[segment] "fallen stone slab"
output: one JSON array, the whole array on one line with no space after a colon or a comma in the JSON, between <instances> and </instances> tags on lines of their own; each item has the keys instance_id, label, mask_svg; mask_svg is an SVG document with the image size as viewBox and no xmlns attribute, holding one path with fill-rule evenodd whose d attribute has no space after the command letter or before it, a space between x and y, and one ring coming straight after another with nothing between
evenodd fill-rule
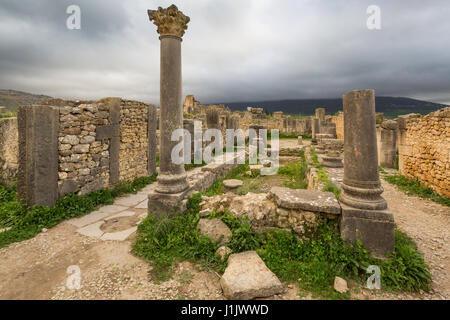
<instances>
[{"instance_id":1,"label":"fallen stone slab","mask_svg":"<svg viewBox=\"0 0 450 320\"><path fill-rule=\"evenodd\" d=\"M225 297L235 300L246 300L256 298L260 298L272 296L283 292L284 290L283 285L273 272L269 270L258 254L254 251L245 252L231 255L228 259L228 266L220 281Z\"/></svg>"},{"instance_id":2,"label":"fallen stone slab","mask_svg":"<svg viewBox=\"0 0 450 320\"><path fill-rule=\"evenodd\" d=\"M274 187L270 190L269 197L271 198L276 202L278 206L287 209L298 209L307 211L334 214L341 214L341 207L335 196L332 192L325 192L314 190L306 190L300 189L296 190L282 187Z\"/></svg>"},{"instance_id":3,"label":"fallen stone slab","mask_svg":"<svg viewBox=\"0 0 450 320\"><path fill-rule=\"evenodd\" d=\"M228 189L235 189L240 187L243 186L243 182L244 181L235 179L231 179L229 180L224 180L223 182L223 186Z\"/></svg>"},{"instance_id":4,"label":"fallen stone slab","mask_svg":"<svg viewBox=\"0 0 450 320\"><path fill-rule=\"evenodd\" d=\"M221 239L220 244L226 243L230 239L232 235L231 231L226 224L219 219L215 218L213 219L200 219L198 225L199 228L202 234L210 238L214 241L217 241L223 235L222 241Z\"/></svg>"}]
</instances>

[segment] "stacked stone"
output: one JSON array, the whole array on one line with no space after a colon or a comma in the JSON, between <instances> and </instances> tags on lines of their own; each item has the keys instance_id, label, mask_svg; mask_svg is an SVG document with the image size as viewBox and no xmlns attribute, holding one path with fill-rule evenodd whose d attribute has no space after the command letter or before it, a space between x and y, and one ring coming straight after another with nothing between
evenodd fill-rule
<instances>
[{"instance_id":1,"label":"stacked stone","mask_svg":"<svg viewBox=\"0 0 450 320\"><path fill-rule=\"evenodd\" d=\"M325 122L321 121L320 124L320 133L323 134L327 134L331 135L331 139L336 139L336 124L331 122Z\"/></svg>"},{"instance_id":2,"label":"stacked stone","mask_svg":"<svg viewBox=\"0 0 450 320\"><path fill-rule=\"evenodd\" d=\"M344 140L334 139L322 139L322 143L325 150L325 154L321 158L321 164L326 167L335 168L343 168L342 156L341 156L344 143Z\"/></svg>"},{"instance_id":3,"label":"stacked stone","mask_svg":"<svg viewBox=\"0 0 450 320\"><path fill-rule=\"evenodd\" d=\"M399 167L400 173L411 179L417 179L424 185L428 186L438 193L450 198L450 108L444 108L425 116L415 115L400 116L398 119L399 129Z\"/></svg>"},{"instance_id":4,"label":"stacked stone","mask_svg":"<svg viewBox=\"0 0 450 320\"><path fill-rule=\"evenodd\" d=\"M122 100L120 110L120 141L119 164L119 180L124 181L148 175L147 163L148 143L147 131L148 113L149 105L141 102L125 100ZM149 138L155 140L157 137L151 137Z\"/></svg>"},{"instance_id":5,"label":"stacked stone","mask_svg":"<svg viewBox=\"0 0 450 320\"><path fill-rule=\"evenodd\" d=\"M320 154L325 152L325 147L323 141L325 139L332 139L336 138L331 134L325 133L319 133L321 134L316 134L316 141L317 145L315 148L316 153L318 153Z\"/></svg>"},{"instance_id":6,"label":"stacked stone","mask_svg":"<svg viewBox=\"0 0 450 320\"><path fill-rule=\"evenodd\" d=\"M4 119L0 119L0 182L9 183L9 181L16 177L18 168L18 127L17 118L6 118Z\"/></svg>"},{"instance_id":7,"label":"stacked stone","mask_svg":"<svg viewBox=\"0 0 450 320\"><path fill-rule=\"evenodd\" d=\"M97 189L103 188L108 186L109 178L109 141L105 139L101 141L96 141L96 130L98 126L108 125L109 121L109 110L108 105L101 103L96 104L82 104L73 106L69 105L59 108L59 126L58 143L59 157L58 188L60 196L72 192L87 193Z\"/></svg>"}]
</instances>

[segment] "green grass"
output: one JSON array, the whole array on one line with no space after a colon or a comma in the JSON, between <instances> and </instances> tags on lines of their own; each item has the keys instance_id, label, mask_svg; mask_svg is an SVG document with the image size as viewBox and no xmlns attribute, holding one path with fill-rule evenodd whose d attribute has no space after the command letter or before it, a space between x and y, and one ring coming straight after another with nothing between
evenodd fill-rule
<instances>
[{"instance_id":1,"label":"green grass","mask_svg":"<svg viewBox=\"0 0 450 320\"><path fill-rule=\"evenodd\" d=\"M395 251L390 260L379 260L370 257L368 251L364 249L360 243L353 245L347 243L341 239L338 228L337 223L329 222L320 226L316 233L316 237L309 240L301 241L294 235L284 231L274 231L267 234L264 243L258 251L261 257L269 268L282 280L290 282L297 282L301 290L312 292L314 296L328 299L349 298L349 294L340 294L334 291L333 284L335 276L339 276L348 280L352 279L363 286L368 277L366 270L369 265L378 265L381 270L382 289L395 292L401 291L414 292L421 290L428 291L431 277L428 271L428 267L412 241L405 235L396 230L396 240Z\"/></svg>"},{"instance_id":2,"label":"green grass","mask_svg":"<svg viewBox=\"0 0 450 320\"><path fill-rule=\"evenodd\" d=\"M11 186L0 185L0 226L5 227L10 227L10 230L0 233L0 248L12 243L22 241L33 237L37 234L44 228L51 228L63 220L82 216L95 210L101 205L106 205L114 203L114 198L127 193L135 193L149 184L156 181L156 174L150 177L144 177L138 178L132 181L120 182L113 187L115 188L95 191L86 195L80 195L70 194L58 200L55 206L49 207L41 207L29 208L17 195L15 184Z\"/></svg>"},{"instance_id":3,"label":"green grass","mask_svg":"<svg viewBox=\"0 0 450 320\"><path fill-rule=\"evenodd\" d=\"M202 167L206 165L206 161L205 163L203 160L201 164L196 164L192 163L190 164L186 164L184 165L185 171L187 171L194 168Z\"/></svg>"},{"instance_id":4,"label":"green grass","mask_svg":"<svg viewBox=\"0 0 450 320\"><path fill-rule=\"evenodd\" d=\"M308 167L306 161L304 151L300 151L300 156L301 160L297 162L288 164L279 168L278 174L285 175L291 179L285 183L285 186L292 189L306 189L307 185L306 176Z\"/></svg>"},{"instance_id":5,"label":"green grass","mask_svg":"<svg viewBox=\"0 0 450 320\"><path fill-rule=\"evenodd\" d=\"M381 169L380 172L384 175L384 179L391 184L395 185L402 191L406 192L408 195L412 195L431 200L442 205L450 207L450 198L440 195L435 192L429 187L424 186L417 180L411 180L402 175L398 174L394 175L388 175L385 171Z\"/></svg>"},{"instance_id":6,"label":"green grass","mask_svg":"<svg viewBox=\"0 0 450 320\"><path fill-rule=\"evenodd\" d=\"M230 172L223 178L217 180L205 191L205 195L212 197L211 196L219 195L223 193L223 182L224 180L233 179L238 179L243 176L246 172L250 170L248 164L241 164Z\"/></svg>"},{"instance_id":7,"label":"green grass","mask_svg":"<svg viewBox=\"0 0 450 320\"><path fill-rule=\"evenodd\" d=\"M199 193L189 198L187 206L187 211L182 214L178 214L171 218L165 217L158 220L151 216L148 217L139 225L137 238L132 250L133 254L148 260L152 268L150 272L151 278L156 281L164 281L173 277L175 262L184 260L195 262L201 267L209 269L211 268L220 272L224 271L225 265L215 253L220 246L218 243L214 243L208 238L202 235L197 227L199 219L199 203L202 201Z\"/></svg>"},{"instance_id":8,"label":"green grass","mask_svg":"<svg viewBox=\"0 0 450 320\"><path fill-rule=\"evenodd\" d=\"M396 230L396 240L395 251L389 260L380 260L369 257L369 252L359 242L353 245L341 239L337 221L331 221L322 224L312 233L310 238L301 240L294 234L281 230L273 230L260 234L254 233L247 218L238 219L227 211L223 213L213 213L209 218L219 218L232 229L233 235L226 245L236 253L255 249L268 267L283 281L297 283L300 289L313 293L314 297L329 299L348 299L351 295L338 293L333 289L334 276L340 276L348 280L352 279L364 287L369 275L366 274L367 266L376 265L380 267L382 289L395 292L401 291L416 292L420 290L428 291L431 277L427 269L428 268L413 242L405 235ZM220 273L224 272L226 265L215 253L220 245L201 235L197 227L201 198L201 194L196 194L189 199L187 211L172 218L165 218L158 220L148 216L139 227L137 239L133 248L133 254L148 260L152 268L150 274L154 280L163 281L172 277L176 262L187 260L197 264L202 270L214 270Z\"/></svg>"},{"instance_id":9,"label":"green grass","mask_svg":"<svg viewBox=\"0 0 450 320\"><path fill-rule=\"evenodd\" d=\"M17 112L8 112L4 113L0 113L0 119L5 118L17 117Z\"/></svg>"},{"instance_id":10,"label":"green grass","mask_svg":"<svg viewBox=\"0 0 450 320\"><path fill-rule=\"evenodd\" d=\"M313 147L311 147L310 152L311 158L313 162L314 167L317 169L319 182L320 182L326 185L322 188L322 191L327 192L333 192L338 200L341 193L341 189L340 189L330 180L326 171L320 163Z\"/></svg>"}]
</instances>

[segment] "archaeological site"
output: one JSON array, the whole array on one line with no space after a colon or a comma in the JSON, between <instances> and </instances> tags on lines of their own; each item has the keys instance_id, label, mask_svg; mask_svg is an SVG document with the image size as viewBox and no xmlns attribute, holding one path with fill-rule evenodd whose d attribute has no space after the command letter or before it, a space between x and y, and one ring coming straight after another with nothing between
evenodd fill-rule
<instances>
[{"instance_id":1,"label":"archaeological site","mask_svg":"<svg viewBox=\"0 0 450 320\"><path fill-rule=\"evenodd\" d=\"M359 74L354 82L344 82L352 66L339 69L342 77L324 86L336 86L336 100L335 106L325 99L309 104L310 109L289 109L285 100L274 103L226 103L221 94L256 91L264 79L246 78L246 74L258 73L255 52L248 45L248 62L230 66L222 55L215 58L207 38L218 36L205 30L207 25L225 23L213 9L202 15L197 3L181 1L179 5L145 3L151 10L137 12L135 24L144 29L145 37L139 39L124 32L125 43L142 41L144 61L133 44L116 60L124 69L136 62L150 66L129 77L141 79L136 83L108 70L108 55L92 63L105 72L104 80L91 80L87 71L76 83L68 77L59 80L58 88L69 82L74 94L55 94L51 97L21 100L15 109L0 99L0 118L0 300L245 300L249 301L314 300L450 300L450 104L427 103L435 109L403 109L395 114L383 101L385 92L395 94L394 89L385 90L381 80L364 82ZM277 89L285 85L277 73L260 92L262 102L270 95L282 99L292 88ZM104 42L103 36L92 31L86 3L79 30L65 30L69 37L86 32ZM215 81L222 84L228 71L233 77L233 84L218 95ZM142 74L152 71L156 87L148 97L146 79ZM223 50L240 58L225 42L230 38L224 31ZM276 63L286 53L278 52L276 58L269 52L265 58ZM46 78L33 87L45 91L50 82ZM322 80L310 76L309 81L323 91ZM233 34L245 38L252 26ZM298 91L307 83L293 80ZM209 70L210 65L224 63L219 69ZM113 81L115 90L102 90ZM259 38L253 44L264 50ZM287 68L284 72L290 74L299 70ZM110 46L111 54L119 47ZM295 77L304 77L301 71Z\"/></svg>"}]
</instances>

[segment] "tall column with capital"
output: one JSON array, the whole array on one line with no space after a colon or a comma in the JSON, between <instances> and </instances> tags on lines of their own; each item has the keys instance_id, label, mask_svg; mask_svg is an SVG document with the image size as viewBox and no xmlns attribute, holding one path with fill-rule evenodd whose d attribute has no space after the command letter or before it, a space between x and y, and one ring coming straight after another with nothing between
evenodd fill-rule
<instances>
[{"instance_id":1,"label":"tall column with capital","mask_svg":"<svg viewBox=\"0 0 450 320\"><path fill-rule=\"evenodd\" d=\"M175 164L172 160L171 154L173 149L179 142L170 140L175 129L183 129L182 79L181 64L181 46L182 38L189 22L190 18L184 15L175 5L172 5L165 9L159 7L158 10L148 10L148 14L151 21L158 27L157 31L160 35L161 46L160 81L160 170L155 190L149 194L149 212L156 215L160 212L169 214L180 209L181 202L188 191L189 186L183 164Z\"/></svg>"}]
</instances>

